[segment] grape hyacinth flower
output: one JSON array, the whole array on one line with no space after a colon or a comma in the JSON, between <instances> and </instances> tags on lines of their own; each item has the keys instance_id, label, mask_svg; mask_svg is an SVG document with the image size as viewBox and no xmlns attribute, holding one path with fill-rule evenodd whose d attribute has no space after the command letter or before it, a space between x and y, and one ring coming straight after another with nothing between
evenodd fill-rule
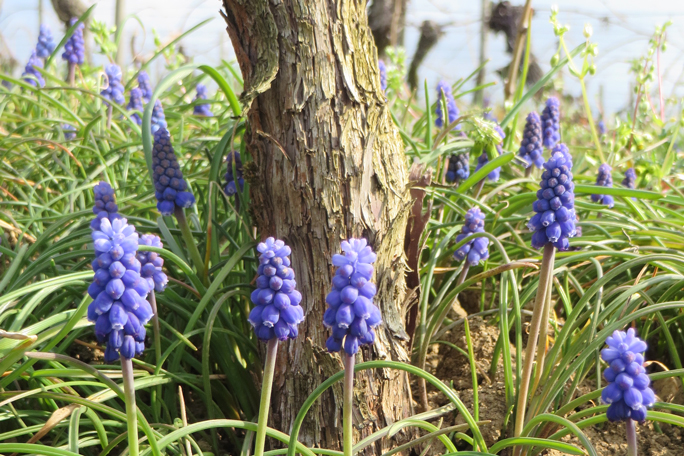
<instances>
[{"instance_id":1,"label":"grape hyacinth flower","mask_svg":"<svg viewBox=\"0 0 684 456\"><path fill-rule=\"evenodd\" d=\"M76 127L70 124L62 124L62 128L65 139L65 140L69 141L75 139L77 135L76 131L77 131Z\"/></svg>"},{"instance_id":2,"label":"grape hyacinth flower","mask_svg":"<svg viewBox=\"0 0 684 456\"><path fill-rule=\"evenodd\" d=\"M444 98L446 104L448 116L446 120L446 125L450 124L459 117L459 110L454 99L451 88L445 81L440 81L437 86L438 97L437 102L435 125L441 129L445 124L444 114L442 111L442 99ZM453 130L460 130L460 125L456 125Z\"/></svg>"},{"instance_id":3,"label":"grape hyacinth flower","mask_svg":"<svg viewBox=\"0 0 684 456\"><path fill-rule=\"evenodd\" d=\"M238 190L238 185L241 192L244 188L243 167L240 154L238 151L233 151L226 156L227 168L225 176L226 184L224 188L225 193L229 196L236 194ZM233 173L233 165L234 163L236 176Z\"/></svg>"},{"instance_id":4,"label":"grape hyacinth flower","mask_svg":"<svg viewBox=\"0 0 684 456\"><path fill-rule=\"evenodd\" d=\"M625 176L622 182L622 185L627 188L631 189L635 189L636 187L636 179L637 177L634 168L630 168L625 172L624 176Z\"/></svg>"},{"instance_id":5,"label":"grape hyacinth flower","mask_svg":"<svg viewBox=\"0 0 684 456\"><path fill-rule=\"evenodd\" d=\"M544 165L542 142L542 124L539 115L535 112L531 112L527 117L523 137L519 151L519 156L527 162L526 168L529 168L533 165L541 169Z\"/></svg>"},{"instance_id":6,"label":"grape hyacinth flower","mask_svg":"<svg viewBox=\"0 0 684 456\"><path fill-rule=\"evenodd\" d=\"M384 92L382 93L386 92L387 86L387 68L384 61L382 60L378 60L379 75L380 77L381 90Z\"/></svg>"},{"instance_id":7,"label":"grape hyacinth flower","mask_svg":"<svg viewBox=\"0 0 684 456\"><path fill-rule=\"evenodd\" d=\"M105 68L105 73L107 77L107 86L99 93L106 99L105 103L108 107L110 102L113 102L121 106L125 102L124 89L122 82L122 73L120 67L115 64L108 64Z\"/></svg>"},{"instance_id":8,"label":"grape hyacinth flower","mask_svg":"<svg viewBox=\"0 0 684 456\"><path fill-rule=\"evenodd\" d=\"M297 325L303 321L304 313L300 303L302 299L301 293L296 290L296 281L289 257L291 250L283 241L270 237L257 245L260 265L257 271L256 287L251 296L251 300L255 305L249 316L249 320L253 327L257 336L260 340L267 341L275 338L281 341L289 339L295 339L298 335Z\"/></svg>"},{"instance_id":9,"label":"grape hyacinth flower","mask_svg":"<svg viewBox=\"0 0 684 456\"><path fill-rule=\"evenodd\" d=\"M65 44L62 57L68 64L69 71L67 80L71 86L73 85L75 77L75 69L76 65L82 65L85 60L85 43L83 34L85 26L81 22L76 28ZM72 18L69 22L69 27L72 27L77 22L78 18Z\"/></svg>"},{"instance_id":10,"label":"grape hyacinth flower","mask_svg":"<svg viewBox=\"0 0 684 456\"><path fill-rule=\"evenodd\" d=\"M467 179L469 176L469 152L456 155L451 155L448 160L447 171L445 177L447 182L456 182Z\"/></svg>"},{"instance_id":11,"label":"grape hyacinth flower","mask_svg":"<svg viewBox=\"0 0 684 456\"><path fill-rule=\"evenodd\" d=\"M209 104L196 104L194 107L194 114L199 116L212 117L213 115ZM208 92L207 87L203 84L197 84L196 89L196 95L193 101L204 100L208 99Z\"/></svg>"},{"instance_id":12,"label":"grape hyacinth flower","mask_svg":"<svg viewBox=\"0 0 684 456\"><path fill-rule=\"evenodd\" d=\"M136 87L131 89L129 101L127 108L128 110L137 111L130 116L137 125L142 125L142 119L139 113L143 111L143 101L142 90L138 87Z\"/></svg>"},{"instance_id":13,"label":"grape hyacinth flower","mask_svg":"<svg viewBox=\"0 0 684 456\"><path fill-rule=\"evenodd\" d=\"M545 168L537 195L538 200L533 203L533 209L536 213L530 220L527 226L534 233L532 237L532 248L543 248L547 243L551 243L562 252L569 249L569 238L576 235L576 215L574 205L574 184L571 170L572 162L569 155L557 150L552 157L542 166Z\"/></svg>"},{"instance_id":14,"label":"grape hyacinth flower","mask_svg":"<svg viewBox=\"0 0 684 456\"><path fill-rule=\"evenodd\" d=\"M120 356L129 360L143 352L146 333L144 325L150 320L153 314L151 306L145 299L150 290L147 282L140 277L140 263L136 258L138 243L138 236L133 225L128 225L126 218L121 217L114 220L104 217L99 220L100 227L92 233L96 257L92 264L95 273L93 282L88 289L88 293L94 299L88 308L88 319L95 324L95 335L100 343L106 343L104 360L109 363L113 362Z\"/></svg>"},{"instance_id":15,"label":"grape hyacinth flower","mask_svg":"<svg viewBox=\"0 0 684 456\"><path fill-rule=\"evenodd\" d=\"M45 24L40 24L40 30L38 40L36 47L36 53L38 57L44 59L50 56L54 50L56 46L50 28Z\"/></svg>"},{"instance_id":16,"label":"grape hyacinth flower","mask_svg":"<svg viewBox=\"0 0 684 456\"><path fill-rule=\"evenodd\" d=\"M155 195L158 202L157 207L162 215L169 215L173 214L176 208L188 208L195 204L195 198L191 192L187 191L188 187L180 169L175 153L171 144L169 132L165 128L161 127L154 133L153 158L153 179L155 187Z\"/></svg>"},{"instance_id":17,"label":"grape hyacinth flower","mask_svg":"<svg viewBox=\"0 0 684 456\"><path fill-rule=\"evenodd\" d=\"M337 268L336 273L332 280L333 290L327 295L326 300L328 307L324 315L324 324L333 329L332 336L326 341L326 346L329 352L336 352L344 349L347 354L351 356L357 353L360 345L371 344L375 341L375 335L374 328L381 323L381 315L379 310L372 301L377 291L376 286L371 282L376 255L365 239L352 239L341 242L341 247L344 253L333 255L332 262Z\"/></svg>"},{"instance_id":18,"label":"grape hyacinth flower","mask_svg":"<svg viewBox=\"0 0 684 456\"><path fill-rule=\"evenodd\" d=\"M559 110L560 105L559 100L555 97L551 97L546 100L546 105L542 113L541 119L543 131L543 144L547 149L551 149L560 141L559 126L560 113Z\"/></svg>"},{"instance_id":19,"label":"grape hyacinth flower","mask_svg":"<svg viewBox=\"0 0 684 456\"><path fill-rule=\"evenodd\" d=\"M607 131L605 123L602 119L598 123L598 130L600 135L602 135L606 134Z\"/></svg>"},{"instance_id":20,"label":"grape hyacinth flower","mask_svg":"<svg viewBox=\"0 0 684 456\"><path fill-rule=\"evenodd\" d=\"M466 259L469 266L476 266L482 260L489 258L488 245L490 240L486 237L478 237L458 248L453 256L456 261L462 261ZM474 207L466 212L465 220L462 231L456 238L456 243L471 236L472 234L484 232L484 220L485 216L479 207Z\"/></svg>"},{"instance_id":21,"label":"grape hyacinth flower","mask_svg":"<svg viewBox=\"0 0 684 456\"><path fill-rule=\"evenodd\" d=\"M138 75L138 86L142 92L142 96L145 103L149 102L152 96L153 90L152 90L150 78L148 74L145 70L141 70Z\"/></svg>"},{"instance_id":22,"label":"grape hyacinth flower","mask_svg":"<svg viewBox=\"0 0 684 456\"><path fill-rule=\"evenodd\" d=\"M572 157L567 146L563 143L559 143L553 148L552 153L552 157L556 153L561 153L566 161L566 166L570 169L572 168L573 164Z\"/></svg>"},{"instance_id":23,"label":"grape hyacinth flower","mask_svg":"<svg viewBox=\"0 0 684 456\"><path fill-rule=\"evenodd\" d=\"M141 265L140 276L147 281L150 289L159 292L163 292L168 282L168 278L162 269L164 262L163 258L157 252L145 251L138 251L137 258ZM150 234L146 234L139 237L139 245L152 246L152 247L163 248L163 245L159 236Z\"/></svg>"},{"instance_id":24,"label":"grape hyacinth flower","mask_svg":"<svg viewBox=\"0 0 684 456\"><path fill-rule=\"evenodd\" d=\"M488 111L484 113L483 117L487 120L492 122L496 125L494 128L501 140L496 146L497 153L500 155L503 153L502 145L504 140L506 136L503 130L499 125L495 117ZM475 171L477 171L484 166L489 162L489 158L485 150L478 158L478 162ZM488 174L488 180L495 182L499 180L500 176L501 167L497 167Z\"/></svg>"},{"instance_id":25,"label":"grape hyacinth flower","mask_svg":"<svg viewBox=\"0 0 684 456\"><path fill-rule=\"evenodd\" d=\"M611 174L612 168L608 164L604 163L599 166L596 182L596 185L599 186L611 188L613 184L612 176ZM605 205L609 208L613 208L614 204L614 199L612 195L591 194L591 199L593 202Z\"/></svg>"},{"instance_id":26,"label":"grape hyacinth flower","mask_svg":"<svg viewBox=\"0 0 684 456\"><path fill-rule=\"evenodd\" d=\"M122 217L118 213L118 208L113 188L107 183L101 180L93 189L95 200L93 208L93 212L96 217L91 222L90 226L92 230L99 231L100 229L100 223L102 219L107 218L111 222Z\"/></svg>"},{"instance_id":27,"label":"grape hyacinth flower","mask_svg":"<svg viewBox=\"0 0 684 456\"><path fill-rule=\"evenodd\" d=\"M157 98L154 105L151 118L151 132L155 134L158 130L167 128L167 123L165 119L165 115L162 106L161 101Z\"/></svg>"},{"instance_id":28,"label":"grape hyacinth flower","mask_svg":"<svg viewBox=\"0 0 684 456\"><path fill-rule=\"evenodd\" d=\"M35 87L39 87L41 88L45 86L45 81L42 75L37 68L43 68L43 64L42 60L38 58L36 51L34 50L25 68L25 72L21 75L25 82Z\"/></svg>"},{"instance_id":29,"label":"grape hyacinth flower","mask_svg":"<svg viewBox=\"0 0 684 456\"><path fill-rule=\"evenodd\" d=\"M645 421L647 408L652 406L656 400L653 390L649 387L651 379L645 374L644 363L644 353L647 348L647 344L637 336L634 328L629 328L627 332L615 330L612 335L607 337L606 342L608 346L601 351L601 358L610 365L603 373L608 385L603 391L601 396L603 403L610 404L606 415L610 421L625 421L629 419L639 422Z\"/></svg>"}]
</instances>

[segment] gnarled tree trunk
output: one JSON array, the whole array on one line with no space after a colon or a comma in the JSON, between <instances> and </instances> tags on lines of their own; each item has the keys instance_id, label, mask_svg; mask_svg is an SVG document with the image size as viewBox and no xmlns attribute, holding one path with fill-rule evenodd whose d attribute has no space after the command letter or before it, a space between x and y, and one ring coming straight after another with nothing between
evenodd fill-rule
<instances>
[{"instance_id":1,"label":"gnarled tree trunk","mask_svg":"<svg viewBox=\"0 0 684 456\"><path fill-rule=\"evenodd\" d=\"M339 251L340 241L351 236L366 237L379 254L376 264L377 299L385 323L378 330L375 346L361 349L357 361L379 358L409 362L408 337L404 329L405 267L403 244L410 200L403 146L380 88L376 50L367 21L365 0L223 0L228 31L245 81L242 99L248 108L249 129L245 139L254 162L245 166L245 175L250 183L254 220L262 234L277 236L291 246L293 264L306 315L297 340L283 344L279 352L269 425L289 433L292 422L304 400L321 382L342 368L340 357L326 353L325 342L330 333L321 323L333 272L331 256ZM366 371L356 375L356 440L412 413L411 394L406 374L394 371ZM299 440L308 445L339 450L342 440L341 385L337 385L316 403L305 419Z\"/></svg>"}]
</instances>

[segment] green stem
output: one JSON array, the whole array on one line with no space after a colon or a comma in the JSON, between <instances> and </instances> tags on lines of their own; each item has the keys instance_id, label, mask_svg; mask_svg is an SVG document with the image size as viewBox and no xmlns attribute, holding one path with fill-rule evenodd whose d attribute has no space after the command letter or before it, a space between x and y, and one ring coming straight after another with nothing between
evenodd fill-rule
<instances>
[{"instance_id":1,"label":"green stem","mask_svg":"<svg viewBox=\"0 0 684 456\"><path fill-rule=\"evenodd\" d=\"M161 345L160 326L156 301L155 291L153 289L149 295L149 302L153 311L152 323L153 329L153 338L156 366L160 366L161 362L162 352ZM161 398L162 389L162 385L157 385L151 394L155 421L159 422L159 416L161 407L161 403L156 402Z\"/></svg>"},{"instance_id":2,"label":"green stem","mask_svg":"<svg viewBox=\"0 0 684 456\"><path fill-rule=\"evenodd\" d=\"M176 206L174 213L183 238L197 271L198 276L200 277L205 285L208 285L204 268L204 264L185 216L183 208Z\"/></svg>"},{"instance_id":3,"label":"green stem","mask_svg":"<svg viewBox=\"0 0 684 456\"><path fill-rule=\"evenodd\" d=\"M352 418L353 400L354 374L355 355L344 355L345 359L344 366L345 370L343 390L343 452L344 456L352 456L353 438L353 425Z\"/></svg>"},{"instance_id":4,"label":"green stem","mask_svg":"<svg viewBox=\"0 0 684 456\"><path fill-rule=\"evenodd\" d=\"M635 423L631 418L626 421L626 429L627 451L627 456L637 456L637 441Z\"/></svg>"},{"instance_id":5,"label":"green stem","mask_svg":"<svg viewBox=\"0 0 684 456\"><path fill-rule=\"evenodd\" d=\"M525 412L535 356L537 338L538 338L544 312L545 304L553 273L555 257L555 248L552 243L547 243L544 247L543 255L540 272L539 283L535 300L531 325L527 343L522 376L518 393L516 411L516 418L514 432L515 437L519 437L523 429L525 418ZM514 449L514 456L520 455L523 447L519 446Z\"/></svg>"},{"instance_id":6,"label":"green stem","mask_svg":"<svg viewBox=\"0 0 684 456\"><path fill-rule=\"evenodd\" d=\"M134 382L132 361L121 356L122 374L123 379L125 400L127 420L129 451L130 456L139 456L137 425L137 413Z\"/></svg>"},{"instance_id":7,"label":"green stem","mask_svg":"<svg viewBox=\"0 0 684 456\"><path fill-rule=\"evenodd\" d=\"M606 163L601 146L600 141L593 118L585 83L582 75L579 79L581 85L583 98L587 117L592 135L593 140L596 146L598 154L602 163Z\"/></svg>"},{"instance_id":8,"label":"green stem","mask_svg":"<svg viewBox=\"0 0 684 456\"><path fill-rule=\"evenodd\" d=\"M75 72L76 64L73 63L69 63L68 68L67 83L68 81L69 86L74 86L75 80Z\"/></svg>"},{"instance_id":9,"label":"green stem","mask_svg":"<svg viewBox=\"0 0 684 456\"><path fill-rule=\"evenodd\" d=\"M277 355L278 341L277 337L268 341L262 384L261 398L257 426L255 449L255 456L263 456L270 403L271 394L275 368L275 364Z\"/></svg>"}]
</instances>

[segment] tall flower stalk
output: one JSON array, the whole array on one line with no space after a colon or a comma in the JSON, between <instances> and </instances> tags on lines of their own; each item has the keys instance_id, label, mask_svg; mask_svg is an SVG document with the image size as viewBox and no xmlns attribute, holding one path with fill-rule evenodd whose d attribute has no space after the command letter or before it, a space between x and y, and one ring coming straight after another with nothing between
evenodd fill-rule
<instances>
[{"instance_id":1,"label":"tall flower stalk","mask_svg":"<svg viewBox=\"0 0 684 456\"><path fill-rule=\"evenodd\" d=\"M255 305L249 316L249 321L252 325L258 338L268 342L263 377L255 446L255 456L263 456L273 380L278 346L278 342L296 338L298 334L298 325L304 320L304 313L300 304L302 296L296 289L296 281L289 257L291 250L283 241L270 237L258 244L257 250L260 254L256 282L257 288L251 293L251 300Z\"/></svg>"},{"instance_id":2,"label":"tall flower stalk","mask_svg":"<svg viewBox=\"0 0 684 456\"><path fill-rule=\"evenodd\" d=\"M336 273L332 280L333 290L325 297L328 307L323 317L325 326L332 328L332 334L325 343L329 352L340 352L344 349L343 360L345 372L343 388L343 456L351 456L353 443L353 425L352 420L354 373L355 357L361 345L373 344L375 340L374 328L382 322L380 312L372 301L377 291L376 286L371 281L374 269L372 265L377 257L365 239L352 239L340 243L344 254L335 254L332 259L333 265L337 267Z\"/></svg>"},{"instance_id":3,"label":"tall flower stalk","mask_svg":"<svg viewBox=\"0 0 684 456\"><path fill-rule=\"evenodd\" d=\"M85 60L85 50L84 31L85 25L81 22L76 28L71 36L65 44L62 58L68 63L68 71L67 80L68 84L73 86L75 81L75 70L77 65L82 65ZM73 27L76 23L78 19L74 17L69 22L69 27Z\"/></svg>"},{"instance_id":4,"label":"tall flower stalk","mask_svg":"<svg viewBox=\"0 0 684 456\"><path fill-rule=\"evenodd\" d=\"M536 214L529 220L528 227L532 232L532 248L543 248L543 253L539 278L539 283L535 300L517 401L515 428L515 437L521 434L525 420L527 402L536 353L537 384L543 368L546 339L546 331L551 302L550 298L556 249L564 251L569 249L569 238L576 235L576 215L574 205L574 186L572 172L572 158L563 144L559 144L554 150L553 156L543 165L544 170L533 208ZM522 447L516 447L515 455L519 455Z\"/></svg>"},{"instance_id":5,"label":"tall flower stalk","mask_svg":"<svg viewBox=\"0 0 684 456\"><path fill-rule=\"evenodd\" d=\"M119 215L113 190L107 183L101 182L94 188L95 198L95 205L92 211L97 215L91 224L93 244L96 257L93 261L94 279L87 292L94 299L88 308L88 319L95 324L95 334L99 342L106 343L105 362L112 363L117 359L121 359L127 417L129 454L135 456L139 455L137 425L137 413L133 375L132 358L143 352L146 333L145 325L153 315L152 308L145 298L150 290L148 282L140 277L141 264L136 257L139 238L134 226L128 225L127 220Z\"/></svg>"}]
</instances>

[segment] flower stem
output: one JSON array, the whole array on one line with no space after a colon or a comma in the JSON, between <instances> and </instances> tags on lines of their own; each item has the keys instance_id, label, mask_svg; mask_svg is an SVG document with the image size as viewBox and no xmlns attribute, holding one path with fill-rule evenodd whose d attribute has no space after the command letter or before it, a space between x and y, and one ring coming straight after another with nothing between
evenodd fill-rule
<instances>
[{"instance_id":1,"label":"flower stem","mask_svg":"<svg viewBox=\"0 0 684 456\"><path fill-rule=\"evenodd\" d=\"M627 456L637 456L637 442L636 429L634 420L628 419L626 422L626 432L627 448L628 446L627 452Z\"/></svg>"},{"instance_id":2,"label":"flower stem","mask_svg":"<svg viewBox=\"0 0 684 456\"><path fill-rule=\"evenodd\" d=\"M129 456L138 456L139 452L138 442L137 421L137 412L134 383L132 361L121 356L122 374L123 379L125 400L127 420L129 451Z\"/></svg>"},{"instance_id":3,"label":"flower stem","mask_svg":"<svg viewBox=\"0 0 684 456\"><path fill-rule=\"evenodd\" d=\"M113 109L113 108L110 104L107 109L107 121L106 125L108 129L111 128L112 119Z\"/></svg>"},{"instance_id":4,"label":"flower stem","mask_svg":"<svg viewBox=\"0 0 684 456\"><path fill-rule=\"evenodd\" d=\"M187 247L198 274L205 285L208 285L204 269L204 263L198 249L184 213L183 208L176 206L174 212L176 218L184 241Z\"/></svg>"},{"instance_id":5,"label":"flower stem","mask_svg":"<svg viewBox=\"0 0 684 456\"><path fill-rule=\"evenodd\" d=\"M520 436L525 422L525 412L530 383L533 367L533 362L535 358L536 344L539 334L545 307L545 303L551 283L554 266L555 254L555 248L552 243L547 243L544 247L540 273L539 283L534 305L532 321L530 327L525 356L520 388L518 392L514 433L516 437ZM514 456L519 456L523 447L515 447Z\"/></svg>"},{"instance_id":6,"label":"flower stem","mask_svg":"<svg viewBox=\"0 0 684 456\"><path fill-rule=\"evenodd\" d=\"M275 368L275 364L277 355L278 341L277 337L268 341L262 384L261 398L257 426L255 449L255 456L263 456L265 444L266 431L268 420L271 394Z\"/></svg>"},{"instance_id":7,"label":"flower stem","mask_svg":"<svg viewBox=\"0 0 684 456\"><path fill-rule=\"evenodd\" d=\"M152 321L153 331L153 338L156 366L160 367L162 354L160 332L160 326L156 301L155 291L153 289L149 295L149 300L153 313ZM162 391L161 385L157 385L151 393L155 421L159 421L159 416L161 407L161 403L158 403L161 397Z\"/></svg>"},{"instance_id":8,"label":"flower stem","mask_svg":"<svg viewBox=\"0 0 684 456\"><path fill-rule=\"evenodd\" d=\"M586 113L592 135L593 140L596 146L598 154L602 163L606 163L601 146L600 141L593 118L591 108L584 79L584 77L580 77L579 80L580 81L585 108Z\"/></svg>"},{"instance_id":9,"label":"flower stem","mask_svg":"<svg viewBox=\"0 0 684 456\"><path fill-rule=\"evenodd\" d=\"M72 63L68 63L68 70L67 81L70 86L73 86L75 82L75 72L76 64Z\"/></svg>"},{"instance_id":10,"label":"flower stem","mask_svg":"<svg viewBox=\"0 0 684 456\"><path fill-rule=\"evenodd\" d=\"M352 416L353 402L354 372L355 357L354 355L345 355L345 360L344 364L345 372L343 389L343 452L344 456L352 456L353 436Z\"/></svg>"}]
</instances>

